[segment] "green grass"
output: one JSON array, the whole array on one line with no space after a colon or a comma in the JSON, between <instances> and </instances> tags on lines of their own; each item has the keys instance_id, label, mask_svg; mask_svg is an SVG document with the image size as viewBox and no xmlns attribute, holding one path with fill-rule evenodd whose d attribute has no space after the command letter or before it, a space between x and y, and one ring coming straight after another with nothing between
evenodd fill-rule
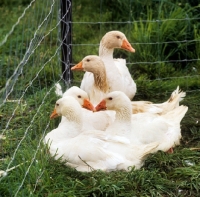
<instances>
[{"instance_id":1,"label":"green grass","mask_svg":"<svg viewBox=\"0 0 200 197\"><path fill-rule=\"evenodd\" d=\"M83 0L74 2L73 7L74 14L73 22L86 21L90 22L103 21L124 21L131 19L139 21L129 25L116 24L73 24L73 45L73 62L77 63L86 55L98 53L98 44L104 33L110 30L118 29L125 33L136 49L136 53L132 54L117 49L115 53L115 57L125 57L128 62L129 69L137 84L138 90L134 100L149 100L153 102L162 102L167 100L173 90L179 85L182 90L187 92L186 98L181 102L190 108L181 123L182 133L181 145L175 148L174 154L167 154L160 151L155 154L149 156L141 170L132 169L129 173L121 171L108 173L97 171L89 173L82 173L65 166L61 161L55 161L48 153L48 149L42 144L42 138L59 124L59 119L50 121L49 116L54 107L55 102L58 98L54 92L54 83L61 80L61 70L58 58L59 54L57 38L57 29L53 30L49 35L44 38L39 46L30 57L24 66L16 81L13 91L9 96L7 101L2 106L2 91L0 95L0 128L4 135L5 139L0 139L0 170L5 170L21 164L21 165L10 171L7 176L0 178L0 197L14 196L18 192L17 196L59 197L70 196L151 196L190 196L195 197L199 195L200 181L200 149L190 149L200 147L200 117L199 113L200 107L199 101L200 95L200 61L189 61L187 64L175 63L170 62L170 57L180 60L185 59L199 59L200 35L197 21L193 20L189 21L187 27L185 21L168 21L161 23L159 29L156 23L145 23L144 20L153 20L159 16L159 20L167 18L180 18L184 16L186 7L189 18L196 17L195 8L174 4L169 1L164 1L155 3L136 1L132 2L132 9L137 8L131 15L126 10L128 1L115 1L118 6L112 7L114 1L109 1L109 4L103 4L99 13L100 4L96 1ZM49 6L43 1L36 1L33 8L28 11L26 17L22 20L8 40L0 49L0 92L4 87L6 82L22 59L37 28L49 11ZM13 5L3 1L1 9L2 14L0 42L23 11L30 1L21 1L22 5L13 0ZM38 32L37 36L46 35L57 22L57 15L55 14ZM175 41L187 38L196 40L190 43L177 43L172 46L168 44L150 44L158 42L158 35L161 42ZM83 73L75 72L73 84L79 86ZM82 46L77 44L95 44L94 45ZM194 46L195 50L190 50L190 45ZM124 18L118 18L119 12ZM94 7L91 13L91 8L88 3ZM155 61L159 63L148 64ZM62 83L63 89L67 88ZM112 9L116 10L115 14Z\"/></svg>"}]
</instances>

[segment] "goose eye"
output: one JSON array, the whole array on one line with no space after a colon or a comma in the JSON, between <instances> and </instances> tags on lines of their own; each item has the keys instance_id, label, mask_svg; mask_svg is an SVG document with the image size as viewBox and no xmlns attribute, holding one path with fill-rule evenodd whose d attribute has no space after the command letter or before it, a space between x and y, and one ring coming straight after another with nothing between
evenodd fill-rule
<instances>
[{"instance_id":1,"label":"goose eye","mask_svg":"<svg viewBox=\"0 0 200 197\"><path fill-rule=\"evenodd\" d=\"M88 62L90 62L90 59L85 60Z\"/></svg>"},{"instance_id":2,"label":"goose eye","mask_svg":"<svg viewBox=\"0 0 200 197\"><path fill-rule=\"evenodd\" d=\"M81 96L79 95L76 97L81 98Z\"/></svg>"},{"instance_id":3,"label":"goose eye","mask_svg":"<svg viewBox=\"0 0 200 197\"><path fill-rule=\"evenodd\" d=\"M56 106L59 106L58 102L57 104L56 102Z\"/></svg>"},{"instance_id":4,"label":"goose eye","mask_svg":"<svg viewBox=\"0 0 200 197\"><path fill-rule=\"evenodd\" d=\"M116 36L118 40L119 38L120 40L120 36Z\"/></svg>"},{"instance_id":5,"label":"goose eye","mask_svg":"<svg viewBox=\"0 0 200 197\"><path fill-rule=\"evenodd\" d=\"M107 99L111 100L114 98L110 97Z\"/></svg>"}]
</instances>

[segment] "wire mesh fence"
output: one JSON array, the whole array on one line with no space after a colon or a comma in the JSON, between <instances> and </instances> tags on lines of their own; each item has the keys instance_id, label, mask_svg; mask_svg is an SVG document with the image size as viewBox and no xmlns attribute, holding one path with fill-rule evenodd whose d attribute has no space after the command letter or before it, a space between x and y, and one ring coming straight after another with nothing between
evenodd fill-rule
<instances>
[{"instance_id":1,"label":"wire mesh fence","mask_svg":"<svg viewBox=\"0 0 200 197\"><path fill-rule=\"evenodd\" d=\"M50 122L49 116L58 97L55 93L55 84L59 82L65 91L70 85L80 85L83 74L82 72L75 72L72 77L69 67L79 62L87 55L98 54L99 43L105 33L112 30L118 30L124 33L136 51L135 55L116 48L114 55L117 58L125 58L130 72L137 85L138 89L135 100L148 98L152 101L164 101L177 86L187 92L188 103L196 108L200 87L200 53L200 41L199 22L200 18L196 7L191 5L187 7L180 3L169 3L162 1L142 5L139 1L85 1L67 2L67 12L61 14L61 8L63 4L55 0L44 1L40 0L34 0L29 2L24 6L15 7L2 13L2 23L5 27L2 31L0 38L0 46L1 50L0 65L1 80L0 85L0 117L1 127L0 144L0 172L2 185L0 189L3 196L28 196L40 191L42 193L42 185L44 181L53 179L47 172L55 169L49 167L50 160L42 141L46 133L58 125L58 121ZM72 21L66 21L68 28L62 29L61 24L71 8L72 10ZM199 118L194 110L191 122L186 128L190 127ZM67 84L63 82L63 73L68 69ZM65 42L70 33L72 37L72 45ZM64 52L69 54L63 54L63 42L67 48ZM65 60L62 70L63 56ZM70 32L69 24L73 26ZM70 52L74 56L69 56Z\"/></svg>"}]
</instances>

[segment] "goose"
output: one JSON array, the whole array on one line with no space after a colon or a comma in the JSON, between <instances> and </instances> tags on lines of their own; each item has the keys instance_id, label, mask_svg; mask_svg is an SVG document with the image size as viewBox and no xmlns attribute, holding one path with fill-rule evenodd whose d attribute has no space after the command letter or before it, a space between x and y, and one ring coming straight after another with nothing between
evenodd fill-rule
<instances>
[{"instance_id":1,"label":"goose","mask_svg":"<svg viewBox=\"0 0 200 197\"><path fill-rule=\"evenodd\" d=\"M89 55L85 57L80 62L71 68L71 70L76 71L74 70L79 70L92 73L93 75L94 80L90 82L90 88L88 89L88 93L90 100L91 101L93 105L97 105L107 94L107 93L111 92L109 88L107 75L104 63L100 57L96 55ZM132 113L139 113L148 112L158 114L164 114L174 109L185 96L185 92L180 91L178 86L172 93L170 97L166 102L158 104L154 104L148 101L133 101L131 102L132 106Z\"/></svg>"},{"instance_id":2,"label":"goose","mask_svg":"<svg viewBox=\"0 0 200 197\"><path fill-rule=\"evenodd\" d=\"M91 109L93 108L93 106L89 100L87 93L78 87L76 86L72 86L71 88L67 89L64 93L60 94L63 98L64 97L70 96L77 100L82 107L81 110L83 114L83 127L82 125L83 130L95 129L105 131L105 130L108 126L110 124L114 121L115 116L115 112L113 111L101 111L97 113L93 113ZM65 122L66 118L62 116L60 124L64 124L62 123Z\"/></svg>"},{"instance_id":3,"label":"goose","mask_svg":"<svg viewBox=\"0 0 200 197\"><path fill-rule=\"evenodd\" d=\"M159 145L156 150L160 150L171 153L173 152L173 147L180 144L181 132L180 123L188 109L188 107L182 105L178 106L174 109L163 115L154 114L150 113L146 113L132 114L131 103L128 97L122 92L118 91L115 91L110 93L95 107L95 111L105 110L107 109L116 111L115 120L106 130L105 132L114 135L120 135L129 139L130 139L131 143L140 145L143 144L148 144L154 142L159 142Z\"/></svg>"},{"instance_id":4,"label":"goose","mask_svg":"<svg viewBox=\"0 0 200 197\"><path fill-rule=\"evenodd\" d=\"M99 57L101 58L105 65L108 82L109 87L110 91L114 91L117 90L122 91L132 100L136 92L136 85L130 74L130 73L126 65L126 60L122 59L113 59L113 53L115 48L118 48L126 50L130 52L135 52L135 50L131 45L124 34L122 32L118 31L110 31L104 35L100 42L99 53ZM88 93L89 97L90 95L89 94L91 85L90 84L94 82L93 74L92 73L86 72L83 77L80 88L84 90Z\"/></svg>"},{"instance_id":5,"label":"goose","mask_svg":"<svg viewBox=\"0 0 200 197\"><path fill-rule=\"evenodd\" d=\"M151 152L158 146L158 143L150 143L152 144L138 146L130 144L130 141L125 138L121 136L113 136L104 132L97 130L92 130L82 131L83 116L81 112L81 106L77 100L70 96L66 96L57 100L54 110L50 117L51 119L55 118L59 116L65 116L66 120L65 123L65 127L59 127L51 131L45 136L44 141L45 144L48 145L50 153L56 160L60 158L65 164L74 168L79 171L85 172L89 172L93 170L100 170L110 172L108 171L123 170L128 171L130 166L134 166L138 170L142 165L144 160L148 155Z\"/></svg>"}]
</instances>

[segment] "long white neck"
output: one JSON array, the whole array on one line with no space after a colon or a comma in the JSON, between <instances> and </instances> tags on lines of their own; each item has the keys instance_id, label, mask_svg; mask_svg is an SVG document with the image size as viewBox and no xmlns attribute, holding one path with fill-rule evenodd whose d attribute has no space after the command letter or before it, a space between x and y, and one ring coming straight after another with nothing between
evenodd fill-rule
<instances>
[{"instance_id":1,"label":"long white neck","mask_svg":"<svg viewBox=\"0 0 200 197\"><path fill-rule=\"evenodd\" d=\"M105 46L101 41L99 48L99 56L102 60L106 59L107 60L113 60L113 55L114 49L110 49L105 47Z\"/></svg>"},{"instance_id":2,"label":"long white neck","mask_svg":"<svg viewBox=\"0 0 200 197\"><path fill-rule=\"evenodd\" d=\"M116 111L115 120L113 124L112 124L107 128L106 132L108 132L114 135L121 135L127 137L129 137L131 133L131 109L127 108L121 108L117 110Z\"/></svg>"},{"instance_id":3,"label":"long white neck","mask_svg":"<svg viewBox=\"0 0 200 197\"><path fill-rule=\"evenodd\" d=\"M62 117L62 120L57 129L58 129L59 134L57 134L65 138L72 138L78 135L82 132L82 119L77 121L78 120L73 121L69 120L65 117Z\"/></svg>"},{"instance_id":4,"label":"long white neck","mask_svg":"<svg viewBox=\"0 0 200 197\"><path fill-rule=\"evenodd\" d=\"M108 82L110 85L110 91L113 91L118 90L123 91L124 87L123 88L123 83L121 77L121 75L116 65L115 64L113 57L113 53L114 49L112 49L106 48L104 44L102 43L100 43L99 52L99 57L101 58L104 63L106 70L106 71Z\"/></svg>"},{"instance_id":5,"label":"long white neck","mask_svg":"<svg viewBox=\"0 0 200 197\"><path fill-rule=\"evenodd\" d=\"M46 135L44 140L45 140L46 144L48 142L52 144L52 145L55 144L62 142L64 140L70 139L74 137L75 137L80 134L82 130L82 126L77 124L77 123L72 122L68 122L65 117L62 117L63 119L57 128L53 130Z\"/></svg>"}]
</instances>

